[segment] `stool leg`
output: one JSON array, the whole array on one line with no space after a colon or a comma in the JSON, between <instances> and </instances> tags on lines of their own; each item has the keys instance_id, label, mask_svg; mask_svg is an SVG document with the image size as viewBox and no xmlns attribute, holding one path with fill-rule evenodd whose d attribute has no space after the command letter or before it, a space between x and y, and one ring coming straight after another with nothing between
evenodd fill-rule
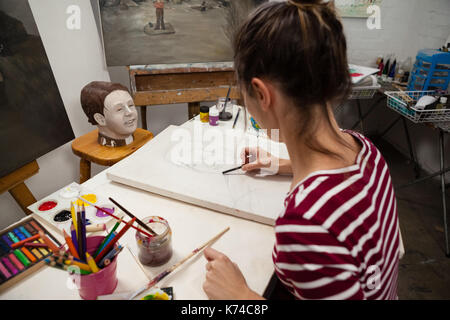
<instances>
[{"instance_id":1,"label":"stool leg","mask_svg":"<svg viewBox=\"0 0 450 320\"><path fill-rule=\"evenodd\" d=\"M31 192L25 184L26 183L21 183L8 191L11 195L16 201L25 213L28 215L32 213L31 211L26 208L37 201Z\"/></svg>"},{"instance_id":2,"label":"stool leg","mask_svg":"<svg viewBox=\"0 0 450 320\"><path fill-rule=\"evenodd\" d=\"M80 162L80 184L81 184L90 179L91 175L91 162L84 159L81 159Z\"/></svg>"}]
</instances>

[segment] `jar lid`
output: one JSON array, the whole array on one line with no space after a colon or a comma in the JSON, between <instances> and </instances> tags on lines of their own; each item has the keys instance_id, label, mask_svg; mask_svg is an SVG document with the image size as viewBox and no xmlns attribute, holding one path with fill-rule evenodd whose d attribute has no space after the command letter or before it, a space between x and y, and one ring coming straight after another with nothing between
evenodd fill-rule
<instances>
[{"instance_id":1,"label":"jar lid","mask_svg":"<svg viewBox=\"0 0 450 320\"><path fill-rule=\"evenodd\" d=\"M200 108L200 112L203 113L209 113L210 107L206 106L201 106Z\"/></svg>"}]
</instances>

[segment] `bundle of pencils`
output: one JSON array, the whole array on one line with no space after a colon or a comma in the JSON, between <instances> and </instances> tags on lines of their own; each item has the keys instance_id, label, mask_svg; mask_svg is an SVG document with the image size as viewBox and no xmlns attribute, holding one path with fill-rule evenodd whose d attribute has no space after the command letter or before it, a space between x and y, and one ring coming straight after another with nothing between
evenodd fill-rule
<instances>
[{"instance_id":1,"label":"bundle of pencils","mask_svg":"<svg viewBox=\"0 0 450 320\"><path fill-rule=\"evenodd\" d=\"M130 229L136 218L131 219L118 233L116 231L122 221L121 219L116 223L111 231L106 235L104 239L96 249L92 255L87 252L86 219L86 212L84 202L81 207L77 205L76 211L72 202L71 209L72 220L71 229L71 236L64 229L63 232L68 249L54 250L53 255L49 258L45 260L49 266L63 270L69 271L69 273L78 273L84 275L98 272L103 268L109 265L118 254L122 251L123 247L117 244L118 240Z\"/></svg>"}]
</instances>

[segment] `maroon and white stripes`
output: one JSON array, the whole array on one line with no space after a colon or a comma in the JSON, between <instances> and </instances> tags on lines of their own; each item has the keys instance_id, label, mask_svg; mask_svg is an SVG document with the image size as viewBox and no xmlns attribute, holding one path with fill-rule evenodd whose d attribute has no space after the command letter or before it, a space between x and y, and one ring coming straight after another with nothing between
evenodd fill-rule
<instances>
[{"instance_id":1,"label":"maroon and white stripes","mask_svg":"<svg viewBox=\"0 0 450 320\"><path fill-rule=\"evenodd\" d=\"M397 299L398 262L399 258L399 228L395 197L388 168L381 154L369 140L358 133L347 131L363 144L355 165L337 170L327 170L315 172L304 179L287 195L285 202L285 211L281 213L276 222L276 242L273 252L275 270L281 282L299 299Z\"/></svg>"}]
</instances>

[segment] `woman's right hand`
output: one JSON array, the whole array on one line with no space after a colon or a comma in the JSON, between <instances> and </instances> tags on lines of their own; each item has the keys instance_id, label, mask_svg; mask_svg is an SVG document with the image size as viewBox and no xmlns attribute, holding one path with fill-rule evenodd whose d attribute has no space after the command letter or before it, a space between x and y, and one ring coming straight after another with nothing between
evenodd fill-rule
<instances>
[{"instance_id":1,"label":"woman's right hand","mask_svg":"<svg viewBox=\"0 0 450 320\"><path fill-rule=\"evenodd\" d=\"M258 147L245 147L241 152L241 158L244 164L242 168L243 171L249 172L262 169L266 169L273 172L273 174L292 174L292 169L291 165L290 160L286 159L281 159L274 156L265 150Z\"/></svg>"}]
</instances>

